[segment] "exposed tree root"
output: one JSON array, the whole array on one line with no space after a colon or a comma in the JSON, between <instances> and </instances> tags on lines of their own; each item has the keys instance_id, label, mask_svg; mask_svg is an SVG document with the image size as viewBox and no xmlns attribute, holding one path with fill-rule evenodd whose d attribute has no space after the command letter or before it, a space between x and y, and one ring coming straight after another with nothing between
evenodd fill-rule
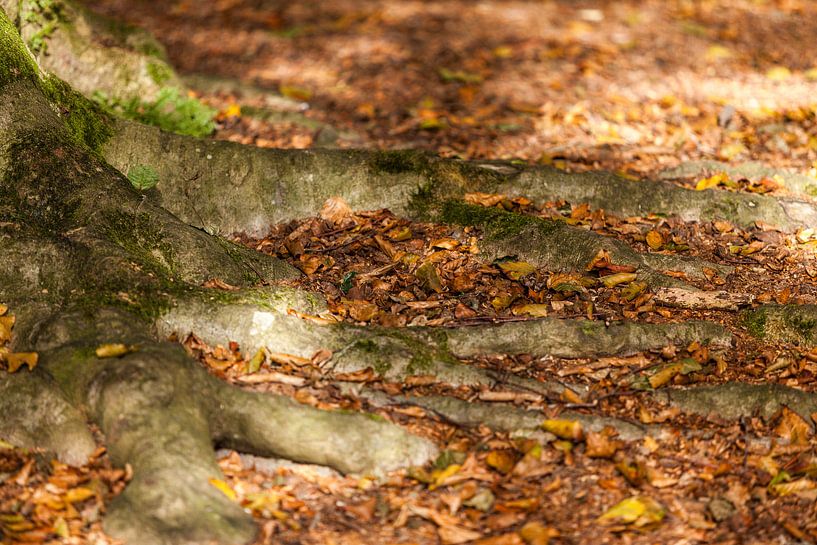
<instances>
[{"instance_id":1,"label":"exposed tree root","mask_svg":"<svg viewBox=\"0 0 817 545\"><path fill-rule=\"evenodd\" d=\"M551 355L558 357L589 357L614 354L625 354L661 348L670 344L682 345L697 341L719 347L730 346L732 336L720 326L707 322L692 322L668 324L645 324L626 322L607 326L602 322L583 320L543 319L492 325L454 328L405 328L395 329L353 326L345 324L320 324L253 304L208 303L198 298L178 303L156 322L161 334L178 333L182 335L192 332L212 345L236 340L245 352L253 353L262 347L307 358L324 348L334 353L331 364L335 372L352 372L371 367L386 378L398 379L410 375L436 375L441 381L457 384L494 383L493 379L480 369L459 364L456 359L503 353L528 353L536 356Z\"/></svg>"},{"instance_id":2,"label":"exposed tree root","mask_svg":"<svg viewBox=\"0 0 817 545\"><path fill-rule=\"evenodd\" d=\"M797 389L777 384L751 384L736 382L730 382L718 385L696 387L684 389L668 389L655 394L659 400L664 400L687 412L706 416L710 415L733 420L745 417L760 416L768 420L785 406L797 413L807 422L812 423L812 416L817 410L817 395Z\"/></svg>"},{"instance_id":3,"label":"exposed tree root","mask_svg":"<svg viewBox=\"0 0 817 545\"><path fill-rule=\"evenodd\" d=\"M768 341L791 343L810 348L817 345L817 305L779 305L771 304L762 306L754 310L746 311L742 314L742 324L752 336Z\"/></svg>"},{"instance_id":4,"label":"exposed tree root","mask_svg":"<svg viewBox=\"0 0 817 545\"><path fill-rule=\"evenodd\" d=\"M80 5L69 1L45 3L34 0L1 0L0 4L12 21L16 21L21 36L37 56L37 61L44 69L57 74L74 88L89 97L98 92L117 101L138 100L153 100L164 87L182 88L183 84L167 61L163 46L148 32L112 21L92 13Z\"/></svg>"},{"instance_id":5,"label":"exposed tree root","mask_svg":"<svg viewBox=\"0 0 817 545\"><path fill-rule=\"evenodd\" d=\"M523 169L510 165L474 164L435 158L423 152L403 151L274 150L261 149L250 152L230 142L206 142L126 122L118 122L103 152L107 161L123 172L139 165L151 165L159 174L162 203L186 221L204 228L264 235L270 224L314 214L328 197L341 196L355 209L388 208L399 215L423 213L431 203L461 198L467 192L503 193L512 196L525 196L539 202L563 199L575 203L585 203L625 217L658 213L677 216L685 220L723 219L745 227L759 221L791 231L817 221L817 206L807 202L719 190L701 192L682 188L666 182L655 183L637 182L602 173L572 174L546 167Z\"/></svg>"},{"instance_id":6,"label":"exposed tree root","mask_svg":"<svg viewBox=\"0 0 817 545\"><path fill-rule=\"evenodd\" d=\"M0 225L0 300L11 305L17 318L13 341L14 351L38 351L41 360L34 374L0 378L3 437L52 449L67 461L78 462L94 447L82 420L95 422L104 434L112 462L133 467L133 480L107 511L106 531L133 544L192 543L240 543L252 540L256 530L251 518L207 481L221 475L213 457L213 444L224 444L264 454L329 465L346 472L380 474L404 465L421 464L433 457L437 447L385 421L367 415L320 411L284 399L249 393L230 387L209 375L176 344L157 341L150 333L150 321L177 296L199 290L195 286L214 275L239 285L276 281L298 272L282 262L239 247L186 224L134 190L127 180L83 146L86 141L57 117L53 95L7 19L0 10L0 200L3 221Z\"/></svg>"},{"instance_id":7,"label":"exposed tree root","mask_svg":"<svg viewBox=\"0 0 817 545\"><path fill-rule=\"evenodd\" d=\"M352 393L365 399L374 406L400 405L405 404L419 406L432 412L450 422L460 426L473 427L484 425L494 430L512 433L527 434L540 429L545 417L541 412L522 408L506 403L486 403L467 401L451 397L437 396L389 396L381 392L363 388L356 385L345 385L342 389L347 393ZM604 428L609 426L617 431L620 438L628 441L641 439L649 432L650 428L615 418L591 415L569 411L560 413L560 418L578 421L586 431L599 432Z\"/></svg>"},{"instance_id":8,"label":"exposed tree root","mask_svg":"<svg viewBox=\"0 0 817 545\"><path fill-rule=\"evenodd\" d=\"M212 233L266 233L270 224L314 213L330 196L341 196L356 208L391 208L395 213L483 228L487 258L513 254L553 270L583 270L602 249L618 264L634 266L641 279L659 287L682 285L662 272L672 269L700 279L706 267L726 275L730 269L705 262L637 253L619 242L558 223L462 204L464 193L475 191L584 202L624 215L666 212L686 219L723 218L744 226L757 220L791 229L817 219L811 203L716 191L701 194L665 184L638 183L603 174L572 175L554 169L443 160L416 152L263 150L178 136L130 123L110 120L42 73L23 45L12 22L0 11L0 260L0 300L11 304L16 315L14 349L38 351L42 360L33 374L0 375L0 435L18 444L44 446L69 462L79 462L95 448L84 421L95 423L103 433L113 463L133 467L133 481L108 509L105 530L131 544L244 543L257 532L249 516L209 482L222 476L213 456L215 445L330 466L344 472L376 474L428 461L437 453L434 445L372 415L315 410L284 398L244 392L211 377L176 344L156 340L171 332L194 332L210 343L237 341L246 353L262 348L308 357L325 348L334 352L329 364L335 373L373 368L388 379L429 373L450 384L504 384L514 389L536 391L551 400L568 393L582 397L582 388L515 377L504 378L458 360L497 353L587 357L638 352L698 342L720 348L731 345L731 334L710 322L651 324L548 319L464 328L380 328L320 323L323 301L301 291L268 287L229 293L204 290L198 286L212 276L241 287L270 283L299 274L285 263L232 244ZM784 404L806 414L815 411L811 394L775 387L729 386L666 392L666 399L696 412L714 407L724 416L772 412ZM386 400L415 403L464 426L482 423L506 431L536 427L541 417L518 408L431 397ZM60 52L59 67L72 66L73 45L89 41L83 13L69 8L65 17L77 27L58 28L49 43ZM811 309L780 312L763 306L762 334L777 335L773 323L794 324L803 343L812 338ZM150 77L149 60L131 47L118 57L99 58L106 47L89 52L94 73L113 62ZM639 438L652 430L611 418L565 413L593 431L611 424L625 438ZM122 174L137 166L151 167L161 176L157 189L139 194ZM32 38L36 23L17 11L30 3L4 2L25 35ZM102 88L80 65L73 81L83 90Z\"/></svg>"},{"instance_id":9,"label":"exposed tree root","mask_svg":"<svg viewBox=\"0 0 817 545\"><path fill-rule=\"evenodd\" d=\"M425 463L437 450L430 442L410 435L382 420L354 414L322 411L299 405L286 398L244 392L211 377L188 357L177 343L157 343L147 332L147 326L134 324L131 315L111 309L98 309L93 316L81 311L62 313L40 327L35 347L41 354L40 368L47 370L75 406L86 407L89 418L98 423L105 437L112 460L118 465L131 464L134 479L110 507L105 529L131 543L174 543L182 539L192 541L242 542L252 538L256 529L248 516L208 482L221 475L212 452L215 443L259 454L281 456L292 460L323 464L351 473L380 474L398 467ZM117 357L99 358L94 350L111 343L126 345L128 352ZM58 436L58 451L76 447L62 441L72 441L75 434L63 436L52 429L51 435ZM10 401L24 406L28 401L28 391L12 391ZM26 415L20 415L14 423L26 422Z\"/></svg>"},{"instance_id":10,"label":"exposed tree root","mask_svg":"<svg viewBox=\"0 0 817 545\"><path fill-rule=\"evenodd\" d=\"M644 281L653 286L669 286L690 288L687 284L667 275L662 271L675 271L683 273L693 279L705 279L705 270L725 276L732 273L732 268L698 259L659 254L640 254L621 241L571 226L559 221L526 216L493 208L487 208L449 200L442 208L436 219L449 223L478 226L484 230L485 238L481 249L489 260L514 254L535 265L555 271L584 271L602 250L608 252L614 264L630 266L637 270L639 280Z\"/></svg>"}]
</instances>

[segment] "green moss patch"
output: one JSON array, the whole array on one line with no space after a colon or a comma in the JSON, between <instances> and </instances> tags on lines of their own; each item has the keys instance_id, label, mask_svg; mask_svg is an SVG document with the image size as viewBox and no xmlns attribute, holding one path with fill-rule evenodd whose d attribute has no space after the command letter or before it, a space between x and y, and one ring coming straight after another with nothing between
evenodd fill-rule
<instances>
[{"instance_id":1,"label":"green moss patch","mask_svg":"<svg viewBox=\"0 0 817 545\"><path fill-rule=\"evenodd\" d=\"M99 92L93 98L101 107L118 116L158 127L166 131L189 136L202 137L210 135L215 129L214 118L217 112L197 99L192 97L184 96L180 90L174 87L169 87L161 90L156 100L152 102L146 102L135 99L124 101L112 100Z\"/></svg>"}]
</instances>

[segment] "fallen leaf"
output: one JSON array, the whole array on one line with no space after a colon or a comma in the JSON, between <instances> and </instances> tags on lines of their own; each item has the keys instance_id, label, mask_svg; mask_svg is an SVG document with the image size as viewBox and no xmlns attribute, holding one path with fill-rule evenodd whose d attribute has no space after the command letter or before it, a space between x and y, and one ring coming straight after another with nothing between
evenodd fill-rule
<instances>
[{"instance_id":1,"label":"fallen leaf","mask_svg":"<svg viewBox=\"0 0 817 545\"><path fill-rule=\"evenodd\" d=\"M583 436L582 426L580 422L575 420L559 419L547 419L541 425L543 429L563 439L574 440L581 440Z\"/></svg>"},{"instance_id":2,"label":"fallen leaf","mask_svg":"<svg viewBox=\"0 0 817 545\"><path fill-rule=\"evenodd\" d=\"M782 410L781 419L774 432L780 437L788 440L789 444L803 446L808 445L811 432L811 427L800 415L784 406Z\"/></svg>"},{"instance_id":3,"label":"fallen leaf","mask_svg":"<svg viewBox=\"0 0 817 545\"><path fill-rule=\"evenodd\" d=\"M817 489L817 483L807 478L802 478L793 481L773 484L769 486L769 489L778 496L783 496L791 494L798 494L812 491Z\"/></svg>"},{"instance_id":4,"label":"fallen leaf","mask_svg":"<svg viewBox=\"0 0 817 545\"><path fill-rule=\"evenodd\" d=\"M559 531L554 528L545 526L538 522L534 521L525 524L518 532L519 535L527 545L548 545L551 538L557 537L560 535Z\"/></svg>"},{"instance_id":5,"label":"fallen leaf","mask_svg":"<svg viewBox=\"0 0 817 545\"><path fill-rule=\"evenodd\" d=\"M23 365L27 366L29 370L33 370L38 361L38 354L34 352L28 353L10 353L5 356L5 358L8 368L8 372L13 373L20 369Z\"/></svg>"},{"instance_id":6,"label":"fallen leaf","mask_svg":"<svg viewBox=\"0 0 817 545\"><path fill-rule=\"evenodd\" d=\"M97 358L114 358L123 356L136 350L136 347L132 345L127 345L123 343L108 343L100 345L96 348L95 353Z\"/></svg>"},{"instance_id":7,"label":"fallen leaf","mask_svg":"<svg viewBox=\"0 0 817 545\"><path fill-rule=\"evenodd\" d=\"M548 304L525 304L513 307L512 312L515 315L529 315L535 317L546 317L548 314Z\"/></svg>"},{"instance_id":8,"label":"fallen leaf","mask_svg":"<svg viewBox=\"0 0 817 545\"><path fill-rule=\"evenodd\" d=\"M214 478L209 478L208 482L228 498L233 501L237 501L237 495L235 491L231 488L229 484L224 481L220 479Z\"/></svg>"},{"instance_id":9,"label":"fallen leaf","mask_svg":"<svg viewBox=\"0 0 817 545\"><path fill-rule=\"evenodd\" d=\"M695 189L699 191L707 190L722 184L730 179L727 174L723 172L720 172L710 177L699 180L696 184Z\"/></svg>"},{"instance_id":10,"label":"fallen leaf","mask_svg":"<svg viewBox=\"0 0 817 545\"><path fill-rule=\"evenodd\" d=\"M601 515L597 520L602 523L621 523L631 525L638 528L659 523L663 520L665 513L664 507L648 496L639 495L628 498L620 502Z\"/></svg>"},{"instance_id":11,"label":"fallen leaf","mask_svg":"<svg viewBox=\"0 0 817 545\"><path fill-rule=\"evenodd\" d=\"M492 194L476 192L474 193L466 193L463 197L463 199L466 203L478 205L486 207L492 207L506 200L506 196L499 194Z\"/></svg>"},{"instance_id":12,"label":"fallen leaf","mask_svg":"<svg viewBox=\"0 0 817 545\"><path fill-rule=\"evenodd\" d=\"M266 349L262 346L248 362L247 373L253 374L259 371L263 363L266 359Z\"/></svg>"},{"instance_id":13,"label":"fallen leaf","mask_svg":"<svg viewBox=\"0 0 817 545\"><path fill-rule=\"evenodd\" d=\"M333 196L325 201L319 213L320 217L336 225L341 223L345 218L350 217L352 213L351 209L344 199L338 196Z\"/></svg>"},{"instance_id":14,"label":"fallen leaf","mask_svg":"<svg viewBox=\"0 0 817 545\"><path fill-rule=\"evenodd\" d=\"M654 230L650 230L646 236L646 241L649 247L654 250L659 250L663 246L664 242L663 236L659 232Z\"/></svg>"},{"instance_id":15,"label":"fallen leaf","mask_svg":"<svg viewBox=\"0 0 817 545\"><path fill-rule=\"evenodd\" d=\"M617 285L624 283L629 283L634 281L637 279L637 275L634 273L626 272L622 272L601 277L600 280L606 287L611 288Z\"/></svg>"},{"instance_id":16,"label":"fallen leaf","mask_svg":"<svg viewBox=\"0 0 817 545\"><path fill-rule=\"evenodd\" d=\"M585 439L586 446L585 455L592 458L611 458L622 445L621 442L614 439L616 432L610 427L606 427L600 432L587 432Z\"/></svg>"},{"instance_id":17,"label":"fallen leaf","mask_svg":"<svg viewBox=\"0 0 817 545\"><path fill-rule=\"evenodd\" d=\"M444 290L439 274L434 264L428 261L416 269L415 274L416 278L420 281L421 285L438 293L442 293Z\"/></svg>"},{"instance_id":18,"label":"fallen leaf","mask_svg":"<svg viewBox=\"0 0 817 545\"><path fill-rule=\"evenodd\" d=\"M496 264L503 272L508 277L513 280L517 280L536 271L536 268L532 265L526 262L503 261Z\"/></svg>"},{"instance_id":19,"label":"fallen leaf","mask_svg":"<svg viewBox=\"0 0 817 545\"><path fill-rule=\"evenodd\" d=\"M495 450L490 452L486 457L486 464L501 473L506 474L510 473L512 471L517 460L517 456L511 451L506 449L504 450Z\"/></svg>"}]
</instances>

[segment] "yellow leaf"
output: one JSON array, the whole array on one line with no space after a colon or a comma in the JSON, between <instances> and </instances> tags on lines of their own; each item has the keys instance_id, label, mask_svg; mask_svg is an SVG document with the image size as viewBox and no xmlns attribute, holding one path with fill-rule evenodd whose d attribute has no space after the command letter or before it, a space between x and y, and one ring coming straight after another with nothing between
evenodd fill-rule
<instances>
[{"instance_id":1,"label":"yellow leaf","mask_svg":"<svg viewBox=\"0 0 817 545\"><path fill-rule=\"evenodd\" d=\"M8 306L4 304L0 303L0 316L3 316L8 310Z\"/></svg>"},{"instance_id":2,"label":"yellow leaf","mask_svg":"<svg viewBox=\"0 0 817 545\"><path fill-rule=\"evenodd\" d=\"M70 537L70 533L68 525L66 521L63 517L59 517L54 523L52 529L53 533L59 537L65 539Z\"/></svg>"},{"instance_id":3,"label":"yellow leaf","mask_svg":"<svg viewBox=\"0 0 817 545\"><path fill-rule=\"evenodd\" d=\"M412 238L412 234L411 230L407 227L399 227L391 230L387 233L388 237L392 240L398 242L407 240Z\"/></svg>"},{"instance_id":4,"label":"yellow leaf","mask_svg":"<svg viewBox=\"0 0 817 545\"><path fill-rule=\"evenodd\" d=\"M103 344L97 347L95 353L98 358L107 358L120 357L129 353L135 350L135 346L129 346L122 343L110 343L106 344Z\"/></svg>"},{"instance_id":5,"label":"yellow leaf","mask_svg":"<svg viewBox=\"0 0 817 545\"><path fill-rule=\"evenodd\" d=\"M627 283L635 281L638 276L634 273L621 272L606 276L600 278L600 280L606 287L610 288L623 283Z\"/></svg>"},{"instance_id":6,"label":"yellow leaf","mask_svg":"<svg viewBox=\"0 0 817 545\"><path fill-rule=\"evenodd\" d=\"M608 523L619 523L630 524L636 527L641 527L660 522L664 518L665 514L664 508L654 500L646 496L633 496L622 501L611 508L597 519L599 522Z\"/></svg>"},{"instance_id":7,"label":"yellow leaf","mask_svg":"<svg viewBox=\"0 0 817 545\"><path fill-rule=\"evenodd\" d=\"M312 97L312 92L308 89L292 85L280 85L279 92L284 96L291 99L301 101L309 101Z\"/></svg>"},{"instance_id":8,"label":"yellow leaf","mask_svg":"<svg viewBox=\"0 0 817 545\"><path fill-rule=\"evenodd\" d=\"M695 189L699 191L706 190L720 185L725 182L729 179L728 175L722 172L714 175L710 177L699 180L696 185Z\"/></svg>"},{"instance_id":9,"label":"yellow leaf","mask_svg":"<svg viewBox=\"0 0 817 545\"><path fill-rule=\"evenodd\" d=\"M486 460L486 464L491 467L504 474L510 473L513 469L516 462L516 456L511 451L505 450L495 450L488 453Z\"/></svg>"},{"instance_id":10,"label":"yellow leaf","mask_svg":"<svg viewBox=\"0 0 817 545\"><path fill-rule=\"evenodd\" d=\"M664 367L649 377L648 381L651 387L654 389L658 388L666 384L681 372L683 365L682 363L676 363Z\"/></svg>"},{"instance_id":11,"label":"yellow leaf","mask_svg":"<svg viewBox=\"0 0 817 545\"><path fill-rule=\"evenodd\" d=\"M455 474L460 470L462 466L458 464L452 464L442 470L437 470L432 473L433 482L429 486L429 490L433 490L439 487L444 485L447 479Z\"/></svg>"},{"instance_id":12,"label":"yellow leaf","mask_svg":"<svg viewBox=\"0 0 817 545\"><path fill-rule=\"evenodd\" d=\"M804 74L805 78L810 81L817 81L817 67L813 67L815 68L808 69Z\"/></svg>"},{"instance_id":13,"label":"yellow leaf","mask_svg":"<svg viewBox=\"0 0 817 545\"><path fill-rule=\"evenodd\" d=\"M237 501L237 495L235 491L224 481L220 479L215 478L211 478L207 481L222 493L228 498L233 501Z\"/></svg>"},{"instance_id":14,"label":"yellow leaf","mask_svg":"<svg viewBox=\"0 0 817 545\"><path fill-rule=\"evenodd\" d=\"M511 304L515 298L511 294L507 293L500 293L495 297L491 300L491 304L494 309L498 312L508 308Z\"/></svg>"},{"instance_id":15,"label":"yellow leaf","mask_svg":"<svg viewBox=\"0 0 817 545\"><path fill-rule=\"evenodd\" d=\"M15 320L15 316L0 316L0 344L7 342L11 339L11 333Z\"/></svg>"},{"instance_id":16,"label":"yellow leaf","mask_svg":"<svg viewBox=\"0 0 817 545\"><path fill-rule=\"evenodd\" d=\"M63 498L64 502L71 503L80 502L95 496L95 493L91 489L83 487L79 487L67 491Z\"/></svg>"},{"instance_id":17,"label":"yellow leaf","mask_svg":"<svg viewBox=\"0 0 817 545\"><path fill-rule=\"evenodd\" d=\"M513 280L517 280L536 271L536 267L526 262L520 262L507 261L497 263L497 265L507 276Z\"/></svg>"},{"instance_id":18,"label":"yellow leaf","mask_svg":"<svg viewBox=\"0 0 817 545\"><path fill-rule=\"evenodd\" d=\"M239 104L232 103L225 109L223 113L224 117L241 117L241 109Z\"/></svg>"},{"instance_id":19,"label":"yellow leaf","mask_svg":"<svg viewBox=\"0 0 817 545\"><path fill-rule=\"evenodd\" d=\"M281 496L278 492L268 490L268 491L247 494L243 503L243 506L253 511L272 510L277 510L280 504Z\"/></svg>"},{"instance_id":20,"label":"yellow leaf","mask_svg":"<svg viewBox=\"0 0 817 545\"><path fill-rule=\"evenodd\" d=\"M774 81L785 81L791 77L791 71L787 67L783 66L774 66L766 72L766 77Z\"/></svg>"},{"instance_id":21,"label":"yellow leaf","mask_svg":"<svg viewBox=\"0 0 817 545\"><path fill-rule=\"evenodd\" d=\"M250 360L248 364L247 373L255 373L259 371L261 366L266 358L266 349L262 347L255 354Z\"/></svg>"},{"instance_id":22,"label":"yellow leaf","mask_svg":"<svg viewBox=\"0 0 817 545\"><path fill-rule=\"evenodd\" d=\"M707 61L715 61L729 58L733 56L733 52L729 49L723 46L719 45L713 45L708 48L706 52L705 57Z\"/></svg>"},{"instance_id":23,"label":"yellow leaf","mask_svg":"<svg viewBox=\"0 0 817 545\"><path fill-rule=\"evenodd\" d=\"M719 151L719 157L726 160L731 160L742 154L747 152L748 150L745 145L739 142L733 142L735 143L728 144L722 147Z\"/></svg>"},{"instance_id":24,"label":"yellow leaf","mask_svg":"<svg viewBox=\"0 0 817 545\"><path fill-rule=\"evenodd\" d=\"M28 353L11 353L5 356L9 372L13 373L20 369L24 365L26 365L30 371L37 365L38 359L38 354L33 352Z\"/></svg>"},{"instance_id":25,"label":"yellow leaf","mask_svg":"<svg viewBox=\"0 0 817 545\"><path fill-rule=\"evenodd\" d=\"M663 246L664 242L663 236L659 232L654 230L650 230L646 236L646 241L649 247L654 250L659 250Z\"/></svg>"},{"instance_id":26,"label":"yellow leaf","mask_svg":"<svg viewBox=\"0 0 817 545\"><path fill-rule=\"evenodd\" d=\"M560 419L547 419L542 424L543 429L563 439L576 440L581 440L583 436L582 427L580 422L574 420Z\"/></svg>"},{"instance_id":27,"label":"yellow leaf","mask_svg":"<svg viewBox=\"0 0 817 545\"><path fill-rule=\"evenodd\" d=\"M493 56L500 58L510 58L513 54L513 50L511 46L504 45L500 45L493 49Z\"/></svg>"},{"instance_id":28,"label":"yellow leaf","mask_svg":"<svg viewBox=\"0 0 817 545\"><path fill-rule=\"evenodd\" d=\"M794 481L774 484L769 487L772 492L780 496L810 491L817 488L817 483L807 478L802 478Z\"/></svg>"},{"instance_id":29,"label":"yellow leaf","mask_svg":"<svg viewBox=\"0 0 817 545\"><path fill-rule=\"evenodd\" d=\"M546 317L548 314L548 304L525 304L523 305L517 306L512 309L512 313L515 315L525 314L536 317Z\"/></svg>"}]
</instances>

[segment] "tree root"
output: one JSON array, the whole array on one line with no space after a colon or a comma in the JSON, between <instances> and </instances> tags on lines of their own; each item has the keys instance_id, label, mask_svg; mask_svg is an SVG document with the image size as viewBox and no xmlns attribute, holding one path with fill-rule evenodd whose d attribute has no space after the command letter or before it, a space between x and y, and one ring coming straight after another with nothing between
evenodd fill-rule
<instances>
[{"instance_id":1,"label":"tree root","mask_svg":"<svg viewBox=\"0 0 817 545\"><path fill-rule=\"evenodd\" d=\"M84 417L67 401L59 388L50 378L39 370L33 372L23 372L13 375L0 371L0 414L4 415L0 421L0 436L15 445L26 448L39 447L56 454L61 461L74 465L84 464L97 446L87 428Z\"/></svg>"},{"instance_id":2,"label":"tree root","mask_svg":"<svg viewBox=\"0 0 817 545\"><path fill-rule=\"evenodd\" d=\"M817 395L797 389L777 384L750 384L738 382L729 382L723 384L682 389L669 389L654 393L656 398L678 407L683 411L704 416L714 415L720 418L735 420L746 417L760 416L765 419L769 419L781 410L784 406L799 414L804 420L813 426L812 416L817 410Z\"/></svg>"},{"instance_id":3,"label":"tree root","mask_svg":"<svg viewBox=\"0 0 817 545\"><path fill-rule=\"evenodd\" d=\"M692 322L668 324L644 324L628 322L607 326L600 321L545 319L491 325L454 328L404 328L396 329L354 326L345 324L321 324L250 304L213 303L194 297L178 303L157 321L157 329L161 335L194 333L210 345L236 341L247 354L263 348L309 358L322 348L334 352L331 364L335 372L353 372L371 367L385 378L398 379L411 375L435 375L442 381L454 384L490 384L495 381L479 369L461 364L456 359L503 353L529 353L535 356L580 357L633 353L661 348L670 344L684 345L696 341L718 347L731 345L731 335L719 325L708 322Z\"/></svg>"},{"instance_id":4,"label":"tree root","mask_svg":"<svg viewBox=\"0 0 817 545\"><path fill-rule=\"evenodd\" d=\"M329 197L340 196L356 209L388 208L399 215L422 216L432 204L459 199L467 192L503 193L510 197L525 196L539 203L561 199L574 203L585 203L621 216L638 216L655 213L677 216L692 221L723 219L744 227L759 221L791 231L817 222L817 207L809 202L719 190L701 192L684 189L667 182L637 182L602 173L572 174L546 167L521 168L511 165L443 160L418 151L280 150L254 149L227 142L204 141L179 135L161 133L156 129L119 120L103 150L106 160L122 172L144 163L159 172L158 188L162 204L190 224L227 233L242 232L260 236L267 233L270 224L314 214Z\"/></svg>"},{"instance_id":5,"label":"tree root","mask_svg":"<svg viewBox=\"0 0 817 545\"><path fill-rule=\"evenodd\" d=\"M808 348L817 347L817 305L782 305L768 304L753 310L746 310L741 317L741 323L752 336L766 341L792 343Z\"/></svg>"},{"instance_id":6,"label":"tree root","mask_svg":"<svg viewBox=\"0 0 817 545\"><path fill-rule=\"evenodd\" d=\"M607 251L614 264L631 266L637 270L638 279L654 286L684 287L693 290L688 284L662 273L667 270L681 272L693 279L706 279L705 269L726 276L732 273L732 267L716 264L699 259L659 254L640 254L621 241L571 226L556 220L526 216L493 208L487 208L449 200L442 208L437 219L449 223L478 226L484 230L484 239L481 249L489 260L510 255L514 255L535 265L554 271L584 271L601 251Z\"/></svg>"},{"instance_id":7,"label":"tree root","mask_svg":"<svg viewBox=\"0 0 817 545\"><path fill-rule=\"evenodd\" d=\"M47 371L74 406L87 407L88 416L102 428L113 463L133 467L133 479L124 492L112 503L105 524L106 531L133 544L219 541L225 543L250 541L256 528L245 512L209 483L222 477L212 453L215 443L262 455L282 456L292 460L327 465L344 472L379 475L402 466L423 464L435 455L437 447L383 420L359 414L323 411L300 405L286 398L246 392L213 378L191 360L177 343L157 343L124 312L103 308L92 316L82 311L60 313L40 327L34 347L41 354L40 370ZM18 410L3 424L27 431L32 442L51 447L76 459L87 453L88 441L76 443L82 421L56 391L37 384L35 393L19 389L9 398L28 408L31 396L43 406L34 413L34 422L59 426L54 428L24 427L30 416L27 410ZM128 352L117 357L97 358L96 348L113 343L124 345ZM28 374L3 379L0 388L19 388L32 378ZM62 403L66 407L59 413L52 411Z\"/></svg>"},{"instance_id":8,"label":"tree root","mask_svg":"<svg viewBox=\"0 0 817 545\"><path fill-rule=\"evenodd\" d=\"M525 409L511 404L467 401L452 397L442 396L390 396L378 391L360 387L359 384L341 384L341 391L365 399L374 406L381 407L392 405L412 405L427 409L445 420L458 426L473 427L484 425L493 430L511 433L524 434L540 429L545 416L539 411ZM648 434L659 430L615 418L584 414L566 410L560 414L559 418L579 421L585 431L599 432L607 426L616 430L620 438L629 441L641 439Z\"/></svg>"}]
</instances>

